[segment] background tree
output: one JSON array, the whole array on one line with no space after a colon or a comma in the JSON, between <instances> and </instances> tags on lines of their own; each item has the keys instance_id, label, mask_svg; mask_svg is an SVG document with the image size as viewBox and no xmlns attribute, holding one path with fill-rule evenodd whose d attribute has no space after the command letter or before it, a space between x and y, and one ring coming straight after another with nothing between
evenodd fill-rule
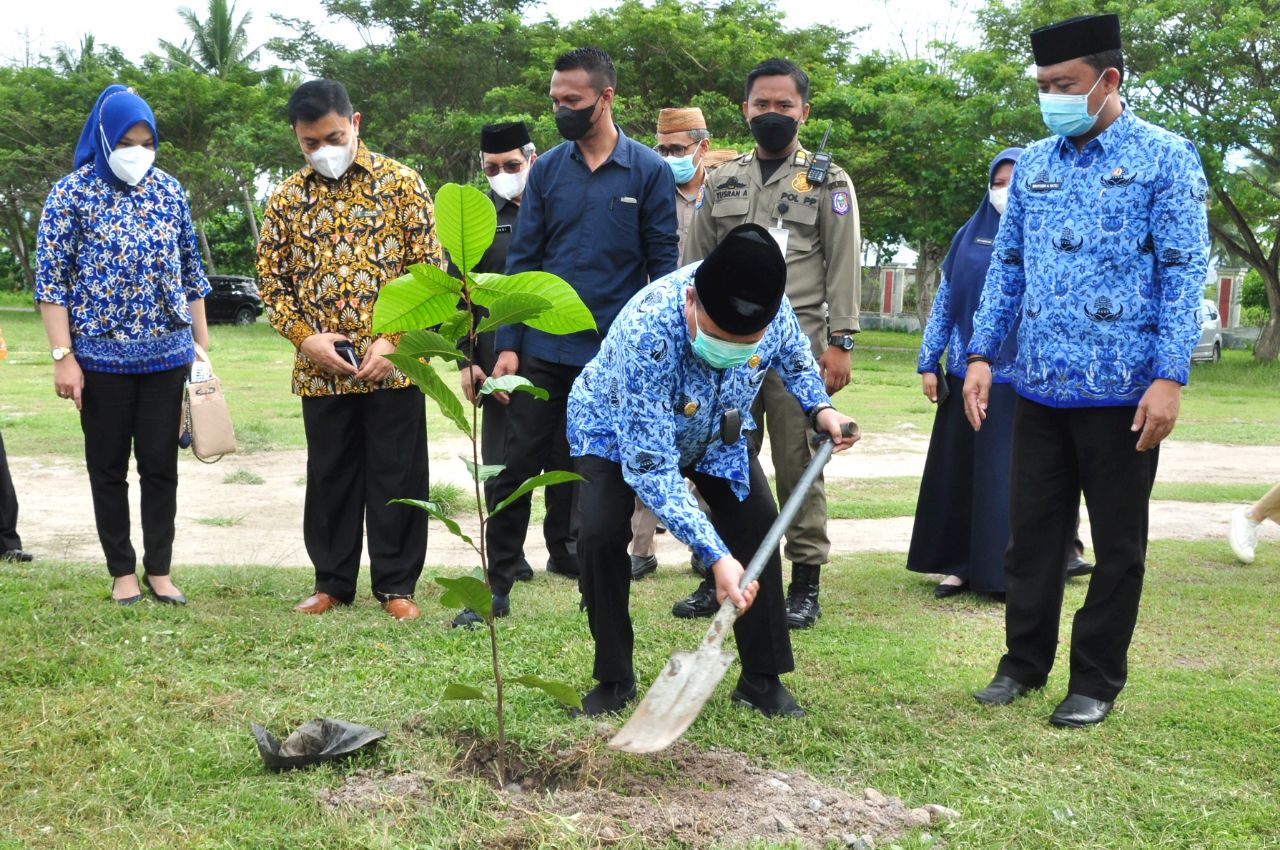
<instances>
[{"instance_id":1,"label":"background tree","mask_svg":"<svg viewBox=\"0 0 1280 850\"><path fill-rule=\"evenodd\" d=\"M261 48L249 49L248 25L252 19L252 12L246 12L236 21L234 2L229 5L225 0L210 0L207 19L202 21L190 7L180 7L178 12L191 34L190 38L180 46L164 40L158 42L172 64L193 70L199 73L223 77L252 75Z\"/></svg>"}]
</instances>

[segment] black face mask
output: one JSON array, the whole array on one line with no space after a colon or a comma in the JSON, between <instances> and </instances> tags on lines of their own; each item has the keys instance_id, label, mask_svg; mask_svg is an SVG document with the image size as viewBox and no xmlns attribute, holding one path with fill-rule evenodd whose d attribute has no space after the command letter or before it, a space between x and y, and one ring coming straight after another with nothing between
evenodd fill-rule
<instances>
[{"instance_id":1,"label":"black face mask","mask_svg":"<svg viewBox=\"0 0 1280 850\"><path fill-rule=\"evenodd\" d=\"M567 140L572 141L579 140L589 133L593 125L592 116L600 99L598 98L590 106L575 110L567 106L563 106L556 110L554 114L557 129L561 136Z\"/></svg>"},{"instance_id":2,"label":"black face mask","mask_svg":"<svg viewBox=\"0 0 1280 850\"><path fill-rule=\"evenodd\" d=\"M791 143L798 131L798 120L776 112L769 112L757 116L750 121L750 128L753 136L761 149L770 152L784 151Z\"/></svg>"}]
</instances>

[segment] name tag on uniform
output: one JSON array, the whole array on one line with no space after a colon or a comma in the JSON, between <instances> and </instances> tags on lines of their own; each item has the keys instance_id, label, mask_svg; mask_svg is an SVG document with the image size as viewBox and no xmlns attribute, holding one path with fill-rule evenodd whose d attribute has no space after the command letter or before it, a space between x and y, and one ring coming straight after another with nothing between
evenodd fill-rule
<instances>
[{"instance_id":1,"label":"name tag on uniform","mask_svg":"<svg viewBox=\"0 0 1280 850\"><path fill-rule=\"evenodd\" d=\"M497 225L495 230L495 234L511 233L513 228L512 224L504 224L502 225Z\"/></svg>"},{"instance_id":2,"label":"name tag on uniform","mask_svg":"<svg viewBox=\"0 0 1280 850\"><path fill-rule=\"evenodd\" d=\"M975 238L975 244L986 246L990 246L994 244L994 240L985 238Z\"/></svg>"},{"instance_id":3,"label":"name tag on uniform","mask_svg":"<svg viewBox=\"0 0 1280 850\"><path fill-rule=\"evenodd\" d=\"M1039 193L1057 190L1062 186L1061 182L1042 182L1038 181L1030 184L1029 187L1030 191Z\"/></svg>"},{"instance_id":4,"label":"name tag on uniform","mask_svg":"<svg viewBox=\"0 0 1280 850\"><path fill-rule=\"evenodd\" d=\"M789 232L786 228L775 226L768 229L769 234L773 237L781 252L785 257L787 250L789 236Z\"/></svg>"},{"instance_id":5,"label":"name tag on uniform","mask_svg":"<svg viewBox=\"0 0 1280 850\"><path fill-rule=\"evenodd\" d=\"M627 204L634 204L638 203L637 199L633 197L629 196L622 196L618 199L620 203Z\"/></svg>"}]
</instances>

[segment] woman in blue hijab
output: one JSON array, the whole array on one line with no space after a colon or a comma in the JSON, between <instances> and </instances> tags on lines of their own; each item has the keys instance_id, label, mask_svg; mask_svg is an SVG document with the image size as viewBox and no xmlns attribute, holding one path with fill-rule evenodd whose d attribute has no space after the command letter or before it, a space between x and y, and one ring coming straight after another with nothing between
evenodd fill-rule
<instances>
[{"instance_id":1,"label":"woman in blue hijab","mask_svg":"<svg viewBox=\"0 0 1280 850\"><path fill-rule=\"evenodd\" d=\"M127 474L131 452L139 470L145 571L143 581L157 601L180 604L186 601L169 577L176 510L178 429L184 381L197 345L208 345L203 299L209 291L185 194L177 180L153 166L159 139L152 110L140 96L120 84L103 90L87 119L76 148L72 172L56 182L48 197L38 228L36 294L51 347L56 395L72 401L79 411L97 529L113 584L112 599L124 606L141 600L130 529Z\"/></svg>"}]
</instances>

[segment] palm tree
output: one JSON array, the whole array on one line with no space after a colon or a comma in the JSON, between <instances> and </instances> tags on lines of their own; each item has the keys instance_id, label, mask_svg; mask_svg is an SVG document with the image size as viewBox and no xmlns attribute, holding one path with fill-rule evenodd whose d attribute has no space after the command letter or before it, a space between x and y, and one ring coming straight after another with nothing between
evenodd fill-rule
<instances>
[{"instance_id":1,"label":"palm tree","mask_svg":"<svg viewBox=\"0 0 1280 850\"><path fill-rule=\"evenodd\" d=\"M201 73L219 76L240 72L251 71L261 48L248 49L248 36L246 28L252 19L252 12L247 12L235 22L235 3L228 5L227 0L209 0L208 18L203 22L191 8L183 7L177 11L191 33L191 38L180 46L161 40L160 45L166 52L170 61Z\"/></svg>"}]
</instances>

